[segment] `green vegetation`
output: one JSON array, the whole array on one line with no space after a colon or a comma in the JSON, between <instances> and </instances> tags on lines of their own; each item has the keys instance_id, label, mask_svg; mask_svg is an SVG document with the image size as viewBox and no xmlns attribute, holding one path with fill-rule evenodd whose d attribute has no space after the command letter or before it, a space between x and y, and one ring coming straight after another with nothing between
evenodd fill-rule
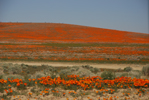
<instances>
[{"instance_id":1,"label":"green vegetation","mask_svg":"<svg viewBox=\"0 0 149 100\"><path fill-rule=\"evenodd\" d=\"M80 60L67 61L65 60L58 60L54 61L56 60L51 60L37 59L14 59L0 58L0 61L24 61L33 62L31 61L38 62L67 62L82 63L86 62L91 63L95 63L108 64L108 63L111 64L148 64L149 62L145 60L143 62L142 60L138 61L116 61L106 60L102 61L101 59L101 61L97 60L82 60L84 61Z\"/></svg>"},{"instance_id":2,"label":"green vegetation","mask_svg":"<svg viewBox=\"0 0 149 100\"><path fill-rule=\"evenodd\" d=\"M105 81L106 79L111 80L115 78L115 77L114 73L110 71L104 71L101 75L101 76Z\"/></svg>"},{"instance_id":3,"label":"green vegetation","mask_svg":"<svg viewBox=\"0 0 149 100\"><path fill-rule=\"evenodd\" d=\"M35 59L35 56L31 57L32 56L26 56L24 55L20 57L20 55L17 59L18 54L16 57L16 58L12 56L12 58L8 56L9 57L5 56L8 58L3 57L5 58L0 58L0 60L5 61L12 61L10 60L15 61L38 61L36 62L40 61L45 62L43 61L48 62L83 62L100 63L126 63L130 64L137 63L147 64L149 59L149 58L145 58L144 56L144 58L138 57L137 60L132 60L134 59L129 60L125 59L127 60L121 60L121 57L118 57L118 60L112 60L109 58L102 60L98 61L100 60L73 60L69 61L65 60L50 60L44 59L44 56L40 55L38 56L37 54L37 59ZM35 44L29 43L31 44L27 43L23 44L22 42L22 44L16 43L0 43L0 45L17 45L15 46L20 45L36 45L45 46L45 48L49 46L55 47L53 48L60 47L62 50L64 46L65 50L68 47L143 47L147 48L148 51L149 44L128 44L124 43L126 44L118 43L45 43ZM56 56L49 56L49 58L53 58ZM83 53L83 51L82 51L78 53ZM13 49L11 48L9 49L7 49L11 51L10 49ZM15 55L15 54L16 53L12 54ZM141 56L141 54L138 55ZM20 47L19 49L21 50ZM32 53L34 53L33 51ZM122 54L121 56L123 56ZM58 53L57 54L58 56Z\"/></svg>"},{"instance_id":4,"label":"green vegetation","mask_svg":"<svg viewBox=\"0 0 149 100\"><path fill-rule=\"evenodd\" d=\"M132 68L131 67L127 67L123 69L125 70L124 71L128 72L132 70Z\"/></svg>"},{"instance_id":5,"label":"green vegetation","mask_svg":"<svg viewBox=\"0 0 149 100\"><path fill-rule=\"evenodd\" d=\"M133 44L129 43L130 44L124 43L47 43L33 44L32 43L28 44L26 42L26 44L12 43L0 43L0 45L43 45L47 46L60 47L97 47L95 46L101 47L99 46L103 47L101 46L106 47L125 47L123 46L127 47L131 47L134 46L139 47L146 46L144 47L149 47L149 44L135 44L131 43Z\"/></svg>"}]
</instances>

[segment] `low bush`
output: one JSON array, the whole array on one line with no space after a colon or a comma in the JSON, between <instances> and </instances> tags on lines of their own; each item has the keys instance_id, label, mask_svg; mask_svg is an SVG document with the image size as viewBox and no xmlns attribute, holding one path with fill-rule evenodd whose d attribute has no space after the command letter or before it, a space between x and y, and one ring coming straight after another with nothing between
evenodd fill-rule
<instances>
[{"instance_id":1,"label":"low bush","mask_svg":"<svg viewBox=\"0 0 149 100\"><path fill-rule=\"evenodd\" d=\"M130 67L126 67L125 66L124 71L128 72L132 70L132 68Z\"/></svg>"},{"instance_id":2,"label":"low bush","mask_svg":"<svg viewBox=\"0 0 149 100\"><path fill-rule=\"evenodd\" d=\"M149 65L145 66L142 68L142 74L146 76L149 76Z\"/></svg>"},{"instance_id":3,"label":"low bush","mask_svg":"<svg viewBox=\"0 0 149 100\"><path fill-rule=\"evenodd\" d=\"M104 71L101 75L101 76L105 81L106 79L111 80L115 78L115 77L114 73L110 71Z\"/></svg>"}]
</instances>

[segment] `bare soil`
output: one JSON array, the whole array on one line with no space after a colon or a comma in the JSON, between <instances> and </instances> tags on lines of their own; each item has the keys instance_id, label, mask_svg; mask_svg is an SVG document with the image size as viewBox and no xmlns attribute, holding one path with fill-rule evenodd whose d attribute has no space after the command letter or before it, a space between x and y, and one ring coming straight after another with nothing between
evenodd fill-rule
<instances>
[{"instance_id":1,"label":"bare soil","mask_svg":"<svg viewBox=\"0 0 149 100\"><path fill-rule=\"evenodd\" d=\"M132 67L134 71L135 70L142 70L143 66L145 66L148 64L107 64L93 63L82 63L68 62L41 62L27 61L0 61L0 63L7 63L20 64L35 65L50 65L56 67L65 67L69 66L70 67L74 66L89 65L96 68L100 68L115 69L120 69L121 68L122 69L126 67Z\"/></svg>"}]
</instances>

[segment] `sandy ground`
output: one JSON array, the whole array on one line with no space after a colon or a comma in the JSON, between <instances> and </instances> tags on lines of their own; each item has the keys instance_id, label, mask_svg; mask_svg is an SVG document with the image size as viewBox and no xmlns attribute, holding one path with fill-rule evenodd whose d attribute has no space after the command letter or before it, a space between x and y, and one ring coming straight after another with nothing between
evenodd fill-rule
<instances>
[{"instance_id":1,"label":"sandy ground","mask_svg":"<svg viewBox=\"0 0 149 100\"><path fill-rule=\"evenodd\" d=\"M126 67L131 67L135 70L142 70L142 67L148 65L146 64L106 64L92 63L82 63L68 62L40 62L26 61L0 61L0 63L11 63L16 64L20 64L24 63L22 64L33 65L50 65L56 67L65 67L69 66L70 67L74 66L89 65L96 68L103 68L116 69L120 69L118 68L124 69Z\"/></svg>"}]
</instances>

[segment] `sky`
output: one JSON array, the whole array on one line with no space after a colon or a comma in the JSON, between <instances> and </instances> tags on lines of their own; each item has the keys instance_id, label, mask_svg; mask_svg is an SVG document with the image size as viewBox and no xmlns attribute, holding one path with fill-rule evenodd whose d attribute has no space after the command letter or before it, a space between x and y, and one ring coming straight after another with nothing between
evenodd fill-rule
<instances>
[{"instance_id":1,"label":"sky","mask_svg":"<svg viewBox=\"0 0 149 100\"><path fill-rule=\"evenodd\" d=\"M73 24L87 26L103 28L120 30L125 31L137 32L144 33L149 33L149 0L0 0L0 22L35 22L60 23Z\"/></svg>"}]
</instances>

